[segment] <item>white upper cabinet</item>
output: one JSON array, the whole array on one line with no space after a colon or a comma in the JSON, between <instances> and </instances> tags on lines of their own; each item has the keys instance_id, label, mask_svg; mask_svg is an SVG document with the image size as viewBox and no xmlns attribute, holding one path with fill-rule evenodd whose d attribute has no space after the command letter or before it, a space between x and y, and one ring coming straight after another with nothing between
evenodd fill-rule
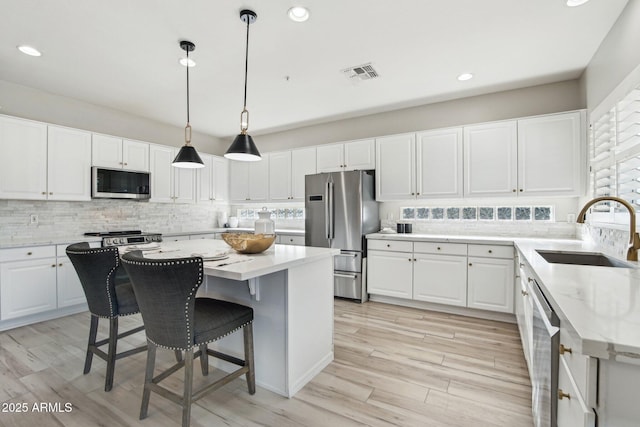
<instances>
[{"instance_id":1,"label":"white upper cabinet","mask_svg":"<svg viewBox=\"0 0 640 427\"><path fill-rule=\"evenodd\" d=\"M376 139L376 173L375 177L376 181L376 200L380 201L393 200L399 200L415 198L416 193L415 170L416 165L415 158L415 134L412 133L408 134L394 135Z\"/></svg>"},{"instance_id":2,"label":"white upper cabinet","mask_svg":"<svg viewBox=\"0 0 640 427\"><path fill-rule=\"evenodd\" d=\"M585 160L585 113L580 111L550 115L518 120L518 173L519 193L525 195L579 195L583 193L583 180Z\"/></svg>"},{"instance_id":3,"label":"white upper cabinet","mask_svg":"<svg viewBox=\"0 0 640 427\"><path fill-rule=\"evenodd\" d=\"M196 199L195 169L188 169L176 168L170 165L177 154L178 150L168 146L150 145L151 195L150 201L154 202L175 203L194 203Z\"/></svg>"},{"instance_id":4,"label":"white upper cabinet","mask_svg":"<svg viewBox=\"0 0 640 427\"><path fill-rule=\"evenodd\" d=\"M365 139L340 143L322 145L316 147L317 159L317 173L327 172L355 170L369 170L375 168L375 139Z\"/></svg>"},{"instance_id":5,"label":"white upper cabinet","mask_svg":"<svg viewBox=\"0 0 640 427\"><path fill-rule=\"evenodd\" d=\"M431 131L421 132L416 135L416 198L462 197L463 193L463 141L462 128L451 128Z\"/></svg>"},{"instance_id":6,"label":"white upper cabinet","mask_svg":"<svg viewBox=\"0 0 640 427\"><path fill-rule=\"evenodd\" d=\"M108 168L117 169L122 169L149 172L149 144L142 142L125 139L107 135L97 134L92 134L92 165Z\"/></svg>"},{"instance_id":7,"label":"white upper cabinet","mask_svg":"<svg viewBox=\"0 0 640 427\"><path fill-rule=\"evenodd\" d=\"M469 197L490 196L515 196L517 192L517 121L504 121L464 127L464 142L465 176L464 195Z\"/></svg>"},{"instance_id":8,"label":"white upper cabinet","mask_svg":"<svg viewBox=\"0 0 640 427\"><path fill-rule=\"evenodd\" d=\"M204 163L205 167L197 170L198 192L198 201L203 202L224 201L228 200L228 188L229 176L228 161L226 158L202 153L199 154Z\"/></svg>"},{"instance_id":9,"label":"white upper cabinet","mask_svg":"<svg viewBox=\"0 0 640 427\"><path fill-rule=\"evenodd\" d=\"M312 175L317 172L316 165L316 147L311 147L307 148L295 149L291 151L291 162L292 195L292 200L303 201L305 196L305 179L306 175Z\"/></svg>"},{"instance_id":10,"label":"white upper cabinet","mask_svg":"<svg viewBox=\"0 0 640 427\"><path fill-rule=\"evenodd\" d=\"M48 126L47 173L47 196L48 200L86 201L91 199L91 134L88 132L64 127Z\"/></svg>"},{"instance_id":11,"label":"white upper cabinet","mask_svg":"<svg viewBox=\"0 0 640 427\"><path fill-rule=\"evenodd\" d=\"M291 151L285 151L283 152L275 152L269 154L270 167L269 170L269 198L274 201L290 201L292 197L292 168Z\"/></svg>"},{"instance_id":12,"label":"white upper cabinet","mask_svg":"<svg viewBox=\"0 0 640 427\"><path fill-rule=\"evenodd\" d=\"M262 160L253 162L230 161L229 166L229 196L232 201L265 201L268 199L269 185L269 154L262 154Z\"/></svg>"},{"instance_id":13,"label":"white upper cabinet","mask_svg":"<svg viewBox=\"0 0 640 427\"><path fill-rule=\"evenodd\" d=\"M0 198L9 199L22 199L47 200L47 126L42 123L0 116ZM26 158L29 162L19 161Z\"/></svg>"},{"instance_id":14,"label":"white upper cabinet","mask_svg":"<svg viewBox=\"0 0 640 427\"><path fill-rule=\"evenodd\" d=\"M36 122L0 116L0 198L11 199L50 200L90 200L91 133L64 127L52 126ZM27 157L27 162L15 161Z\"/></svg>"},{"instance_id":15,"label":"white upper cabinet","mask_svg":"<svg viewBox=\"0 0 640 427\"><path fill-rule=\"evenodd\" d=\"M273 201L303 201L305 193L305 175L316 174L316 147L311 147L280 152L269 153L269 198Z\"/></svg>"}]
</instances>

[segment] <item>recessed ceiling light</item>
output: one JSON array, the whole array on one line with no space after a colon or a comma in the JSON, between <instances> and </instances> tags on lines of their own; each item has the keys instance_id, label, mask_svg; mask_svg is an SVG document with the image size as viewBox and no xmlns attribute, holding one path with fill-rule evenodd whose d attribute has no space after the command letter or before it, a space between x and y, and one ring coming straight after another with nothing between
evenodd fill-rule
<instances>
[{"instance_id":1,"label":"recessed ceiling light","mask_svg":"<svg viewBox=\"0 0 640 427\"><path fill-rule=\"evenodd\" d=\"M580 5L584 4L590 0L567 0L566 3L567 6L572 7L580 6Z\"/></svg>"},{"instance_id":2,"label":"recessed ceiling light","mask_svg":"<svg viewBox=\"0 0 640 427\"><path fill-rule=\"evenodd\" d=\"M41 52L34 48L30 46L24 45L22 45L17 47L21 52L27 55L32 56L38 57L42 55Z\"/></svg>"},{"instance_id":3,"label":"recessed ceiling light","mask_svg":"<svg viewBox=\"0 0 640 427\"><path fill-rule=\"evenodd\" d=\"M194 67L196 66L196 62L189 58L181 58L180 61L179 61L181 65L190 67Z\"/></svg>"},{"instance_id":4,"label":"recessed ceiling light","mask_svg":"<svg viewBox=\"0 0 640 427\"><path fill-rule=\"evenodd\" d=\"M288 15L290 19L296 22L303 22L309 19L309 10L304 7L300 6L294 6L288 10Z\"/></svg>"},{"instance_id":5,"label":"recessed ceiling light","mask_svg":"<svg viewBox=\"0 0 640 427\"><path fill-rule=\"evenodd\" d=\"M462 74L461 74L456 78L460 81L465 81L469 80L473 78L473 74L469 73L464 73Z\"/></svg>"}]
</instances>

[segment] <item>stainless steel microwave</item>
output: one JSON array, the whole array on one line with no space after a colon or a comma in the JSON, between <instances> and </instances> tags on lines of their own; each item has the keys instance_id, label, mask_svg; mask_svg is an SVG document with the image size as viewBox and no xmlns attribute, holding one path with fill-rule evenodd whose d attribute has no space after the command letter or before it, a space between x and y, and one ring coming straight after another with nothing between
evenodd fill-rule
<instances>
[{"instance_id":1,"label":"stainless steel microwave","mask_svg":"<svg viewBox=\"0 0 640 427\"><path fill-rule=\"evenodd\" d=\"M92 167L92 198L141 199L150 199L150 173L146 172L129 171L120 169L112 169L100 167Z\"/></svg>"}]
</instances>

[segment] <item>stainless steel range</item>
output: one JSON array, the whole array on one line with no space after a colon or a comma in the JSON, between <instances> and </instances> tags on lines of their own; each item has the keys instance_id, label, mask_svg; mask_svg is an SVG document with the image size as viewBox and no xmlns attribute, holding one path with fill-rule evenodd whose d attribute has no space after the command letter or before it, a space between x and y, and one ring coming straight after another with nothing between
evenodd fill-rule
<instances>
[{"instance_id":1,"label":"stainless steel range","mask_svg":"<svg viewBox=\"0 0 640 427\"><path fill-rule=\"evenodd\" d=\"M159 233L144 233L140 230L126 230L124 231L94 232L88 232L83 234L86 236L95 236L102 237L102 247L128 245L142 243L162 242L162 235Z\"/></svg>"}]
</instances>

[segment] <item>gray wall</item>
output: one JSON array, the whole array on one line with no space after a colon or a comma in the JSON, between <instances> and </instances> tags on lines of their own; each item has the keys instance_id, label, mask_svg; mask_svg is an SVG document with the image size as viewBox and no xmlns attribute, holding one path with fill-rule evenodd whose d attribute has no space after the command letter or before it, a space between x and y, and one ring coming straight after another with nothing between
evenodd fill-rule
<instances>
[{"instance_id":1,"label":"gray wall","mask_svg":"<svg viewBox=\"0 0 640 427\"><path fill-rule=\"evenodd\" d=\"M604 40L588 65L580 81L582 91L586 99L586 107L591 110L598 106L617 85L640 64L640 0L630 0L626 7Z\"/></svg>"},{"instance_id":2,"label":"gray wall","mask_svg":"<svg viewBox=\"0 0 640 427\"><path fill-rule=\"evenodd\" d=\"M370 115L304 127L282 132L253 136L256 143L261 151L272 151L297 147L423 130L549 113L585 108L584 99L581 93L578 79L562 82L493 93Z\"/></svg>"},{"instance_id":3,"label":"gray wall","mask_svg":"<svg viewBox=\"0 0 640 427\"><path fill-rule=\"evenodd\" d=\"M149 142L172 146L180 146L184 144L184 129L157 122L143 117L135 116L112 109L87 103L70 98L45 92L35 89L0 80L0 114L4 114L39 121ZM192 142L198 150L212 154L224 154L230 141L223 141L215 137L199 133L193 131Z\"/></svg>"}]
</instances>

